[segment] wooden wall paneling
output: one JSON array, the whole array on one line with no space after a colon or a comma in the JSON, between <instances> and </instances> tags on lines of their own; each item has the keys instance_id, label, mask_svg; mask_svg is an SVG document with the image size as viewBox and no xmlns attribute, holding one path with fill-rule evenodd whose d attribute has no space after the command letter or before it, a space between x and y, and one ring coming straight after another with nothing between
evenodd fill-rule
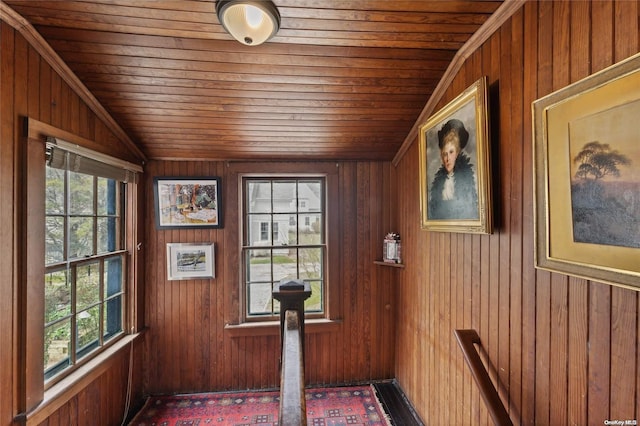
<instances>
[{"instance_id":1,"label":"wooden wall paneling","mask_svg":"<svg viewBox=\"0 0 640 426\"><path fill-rule=\"evenodd\" d=\"M500 304L500 250L501 236L508 232L504 223L503 212L506 201L501 193L499 201L494 210L499 226L495 235L489 238L488 289L490 304L488 315L489 332L486 336L489 371L490 376L498 389L505 385L501 382L498 373L501 367L500 363ZM501 100L501 39L499 30L487 43L490 56L486 64L489 68L489 79L490 93L494 102ZM504 158L504 147L501 143L498 148L498 153L493 156L498 159L498 164L494 169L499 171L494 176L498 181L493 184L494 188L499 188L502 192L505 178L504 174L509 164ZM492 121L492 128L499 131L499 137L503 137L502 123L504 115L504 108L497 108Z\"/></svg>"},{"instance_id":2,"label":"wooden wall paneling","mask_svg":"<svg viewBox=\"0 0 640 426\"><path fill-rule=\"evenodd\" d=\"M17 341L14 318L17 314L13 304L18 290L15 283L16 273L14 267L15 262L14 209L14 194L12 183L15 170L13 123L5 117L13 117L13 73L14 32L12 28L0 21L0 155L0 218L0 239L10 245L11 249L0 258L0 275L6 279L0 280L0 294L5 296L0 298L0 334L4 341L12 344L0 345L0 395L14 395L18 389L18 383L14 380L13 371L18 361L18 354L13 343ZM12 420L12 415L17 403L13 397L0 399L0 421L4 424L9 424Z\"/></svg>"},{"instance_id":3,"label":"wooden wall paneling","mask_svg":"<svg viewBox=\"0 0 640 426\"><path fill-rule=\"evenodd\" d=\"M430 233L417 240L416 252L428 250L429 270L421 274L412 253L406 254L406 269L399 276L400 296L399 305L410 303L406 310L429 326L413 337L398 329L399 345L420 347L421 336L436 356L427 360L428 370L445 368L447 372L423 373L411 359L412 348L403 349L396 362L398 379L423 418L458 420L461 412L447 400L466 401L467 390L460 382L455 353L443 360L438 355L451 348L448 336L443 329L458 325L457 309L465 309L466 289L459 281L467 279L455 256L462 256L470 266L471 313L469 319L462 315L463 323L479 330L486 360L505 387L502 397L508 397L509 410L515 424L597 424L618 415L637 418L638 394L638 294L632 291L533 269L533 162L530 106L532 101L638 52L638 2L528 2L467 60L446 91L440 106L455 96L461 81L470 82L473 75L488 75L494 95L492 114L500 113L500 120L492 120L492 129L499 129L492 139L499 154L494 170L497 180L496 206L498 219L495 235L489 236L470 236L471 246L467 246L466 238L444 237ZM462 411L463 424L490 424L489 419L475 389L470 391L470 422L464 422L468 415ZM412 146L398 164L399 177L410 180L418 175L407 168L415 151ZM413 377L419 373L427 387L439 387L438 402L433 403ZM398 192L399 208L410 208L413 195L409 189ZM401 214L399 218L400 229L411 229L410 214ZM448 373L448 390L440 389ZM423 297L419 288L425 288L429 295ZM619 41L627 33L629 43ZM438 305L452 304L450 311Z\"/></svg>"},{"instance_id":4,"label":"wooden wall paneling","mask_svg":"<svg viewBox=\"0 0 640 426\"><path fill-rule=\"evenodd\" d=\"M27 55L28 67L27 65L28 80L27 89L28 107L27 116L39 116L40 114L39 108L40 106L39 100L40 90L39 78L41 70L40 69L40 58L36 50L32 46L28 46Z\"/></svg>"},{"instance_id":5,"label":"wooden wall paneling","mask_svg":"<svg viewBox=\"0 0 640 426\"><path fill-rule=\"evenodd\" d=\"M638 365L629 361L637 359L637 345L638 339L636 323L638 306L636 294L630 295L628 290L617 288L612 288L612 305L616 309L612 309L611 328L611 369L610 412L612 416L627 419L635 419L636 415L635 399L636 384L634 379L637 374Z\"/></svg>"},{"instance_id":6,"label":"wooden wall paneling","mask_svg":"<svg viewBox=\"0 0 640 426\"><path fill-rule=\"evenodd\" d=\"M550 335L550 344L549 385L550 389L549 400L550 421L566 424L568 420L566 416L567 408L567 349L568 320L567 315L568 293L568 277L554 273L551 280ZM568 85L570 68L569 63L570 31L565 30L570 27L569 18L570 4L560 2L553 5L552 19L553 23L552 38L552 90L557 90Z\"/></svg>"},{"instance_id":7,"label":"wooden wall paneling","mask_svg":"<svg viewBox=\"0 0 640 426\"><path fill-rule=\"evenodd\" d=\"M62 81L59 75L54 72L50 74L51 79L50 83L51 87L51 123L52 125L60 128L62 127L61 112L62 107L60 106L61 98L61 91Z\"/></svg>"},{"instance_id":8,"label":"wooden wall paneling","mask_svg":"<svg viewBox=\"0 0 640 426\"><path fill-rule=\"evenodd\" d=\"M50 66L44 59L40 58L40 69L39 80L40 82L38 87L40 96L39 115L39 120L45 122L51 122L51 110L52 106L51 104L52 100L51 91L51 75L52 71Z\"/></svg>"},{"instance_id":9,"label":"wooden wall paneling","mask_svg":"<svg viewBox=\"0 0 640 426\"><path fill-rule=\"evenodd\" d=\"M522 193L523 203L523 236L522 243L523 268L521 277L523 293L521 309L522 323L522 403L520 410L521 424L535 424L535 387L528 385L535 382L536 362L536 328L535 324L536 314L536 272L533 265L534 259L533 200L533 149L532 134L530 130L532 126L532 118L530 112L531 102L537 98L537 80L538 6L536 2L527 2L524 6L524 31L525 35L523 49L523 103L525 107L523 113L523 189Z\"/></svg>"},{"instance_id":10,"label":"wooden wall paneling","mask_svg":"<svg viewBox=\"0 0 640 426\"><path fill-rule=\"evenodd\" d=\"M369 265L366 265L359 250L355 251L354 263L356 270L356 277L353 296L353 313L355 313L355 317L351 324L351 343L364 349L368 339L370 331L369 327L359 323L355 319L360 318L366 314L362 301L369 297L370 283L365 280L365 271L369 269ZM362 224L369 221L369 207L366 202L368 189L367 181L369 169L367 164L362 162L358 162L356 168L356 185L357 189L356 194L356 215L357 219L356 236L356 247L368 247L368 235ZM362 372L363 368L367 368L370 360L370 353L366 353L363 359L359 359L357 351L352 351L352 360L354 367L353 371L359 380L362 376Z\"/></svg>"},{"instance_id":11,"label":"wooden wall paneling","mask_svg":"<svg viewBox=\"0 0 640 426\"><path fill-rule=\"evenodd\" d=\"M223 179L224 228L210 231L192 230L158 230L150 224L147 229L147 239L157 245L156 249L150 246L150 276L156 275L147 299L149 335L147 347L150 372L146 378L147 390L153 393L276 387L278 382L279 336L271 334L252 336L225 330L225 325L236 320L239 290L238 246L238 190L235 182L238 173L222 162L188 162L152 161L147 169L146 184L150 192L154 176L217 174ZM329 200L331 208L340 207L340 240L330 248L339 252L338 262L332 262L329 275L341 277L342 294L327 296L341 302L344 306L342 324L329 332L309 332L306 339L308 357L306 365L308 384L345 383L389 377L393 374L394 355L384 355L384 342L393 340L392 318L388 318L385 301L391 288L383 272L373 264L373 243L380 250L382 235L389 226L389 216L382 213L384 184L381 180L391 164L374 162L338 162L336 199ZM216 278L208 285L195 280L170 282L166 280L165 247L166 242L202 242L204 234L216 242L218 263L216 267ZM260 163L242 163L242 170L259 171L265 169ZM207 345L208 350L184 349L185 345ZM152 372L161 368L165 376L155 379ZM209 305L203 302L208 290L213 294ZM200 377L199 371L205 371L206 381ZM182 366L170 363L174 359L179 360ZM209 312L193 314L191 309ZM207 326L199 327L199 322L207 322Z\"/></svg>"},{"instance_id":12,"label":"wooden wall paneling","mask_svg":"<svg viewBox=\"0 0 640 426\"><path fill-rule=\"evenodd\" d=\"M511 48L510 55L511 63L509 68L511 97L510 132L509 138L514 141L511 152L511 175L509 179L511 186L510 223L510 265L508 270L510 290L509 310L507 314L509 318L509 404L507 408L510 415L516 423L520 423L520 408L522 404L522 353L523 329L522 325L523 295L522 280L523 266L522 252L523 242L523 192L524 178L523 151L530 148L522 142L524 134L523 117L528 110L525 106L522 95L523 91L523 79L524 57L523 49L524 31L523 24L524 12L522 8L511 18Z\"/></svg>"},{"instance_id":13,"label":"wooden wall paneling","mask_svg":"<svg viewBox=\"0 0 640 426\"><path fill-rule=\"evenodd\" d=\"M585 350L588 346L588 326L584 320L588 314L588 285L586 280L571 277L569 281L568 322L568 339L567 356L570 361L567 368L567 404L568 408L567 417L568 424L588 424L586 415L587 409L587 379L586 372L588 368L588 355Z\"/></svg>"},{"instance_id":14,"label":"wooden wall paneling","mask_svg":"<svg viewBox=\"0 0 640 426\"><path fill-rule=\"evenodd\" d=\"M510 272L512 258L511 247L511 237L514 231L512 227L513 203L517 201L512 192L513 175L521 172L512 162L513 151L517 150L517 143L499 144L498 154L499 182L494 188L499 188L501 201L497 209L500 225L497 241L499 246L497 250L498 261L493 262L498 264L497 289L498 293L497 300L498 305L497 314L497 344L498 352L496 370L499 395L508 412L510 405L510 359L511 337L510 310L511 293ZM507 23L501 27L495 38L499 44L500 57L498 86L499 90L498 100L501 105L513 105L513 94L511 69L512 65L512 43L511 25ZM512 123L513 109L499 107L499 136L512 140Z\"/></svg>"},{"instance_id":15,"label":"wooden wall paneling","mask_svg":"<svg viewBox=\"0 0 640 426\"><path fill-rule=\"evenodd\" d=\"M551 393L549 371L548 367L550 362L550 326L551 274L543 271L537 271L536 310L536 372L535 381L536 385L535 394L536 401L535 422L542 424L549 424L550 420L549 403L549 397ZM553 6L552 2L540 2L538 8L538 25L542 25L538 32L538 47L537 51L538 63L538 97L551 92L553 79L552 60L552 31L546 26L546 22L552 22Z\"/></svg>"},{"instance_id":16,"label":"wooden wall paneling","mask_svg":"<svg viewBox=\"0 0 640 426\"><path fill-rule=\"evenodd\" d=\"M589 364L588 411L588 421L610 418L610 403L611 353L607 345L598 345L594 347L590 345L588 366ZM600 70L612 64L613 60L613 20L612 2L593 2L592 7L591 25L593 34L598 36L592 38L592 73ZM611 336L611 288L591 281L589 315L589 342L610 342Z\"/></svg>"},{"instance_id":17,"label":"wooden wall paneling","mask_svg":"<svg viewBox=\"0 0 640 426\"><path fill-rule=\"evenodd\" d=\"M44 207L32 197L25 197L18 194L28 194L26 173L32 173L25 166L32 161L44 160L43 152L27 142L23 136L23 120L14 118L13 123L14 128L12 141L16 142L13 159L17 172L12 183L14 198L13 204L15 225L15 231L19 236L13 242L16 252L14 281L17 288L16 306L17 322L13 328L17 341L17 374L14 380L18 381L18 393L14 394L21 412L34 407L42 397L42 381L44 377L42 370L42 352L36 348L44 346L44 337L40 334L30 332L41 327L44 316L44 306L29 303L32 297L37 297L39 292L34 288L23 284L39 278L39 273L43 273L45 269L30 268L30 264L26 261L27 257L44 259L44 248L37 247L28 254L23 233L35 223L40 223L38 219L44 217ZM28 45L22 36L16 36L14 40L13 117L24 117L28 112ZM44 170L33 170L33 191L44 191ZM29 212L25 216L20 212ZM35 366L36 372L31 368ZM26 343L30 344L22 347Z\"/></svg>"},{"instance_id":18,"label":"wooden wall paneling","mask_svg":"<svg viewBox=\"0 0 640 426\"><path fill-rule=\"evenodd\" d=\"M354 256L356 252L357 245L355 233L357 229L357 206L356 193L343 193L341 190L341 197L343 201L343 214L342 218L343 234L343 238L341 242L343 252L341 268L344 286L343 323L344 333L342 338L344 361L342 369L342 377L346 380L348 371L355 371L355 350L356 346L352 345L350 339L353 330L350 330L355 314L352 308L355 302L357 289L354 285L357 279L356 271L354 267ZM357 183L355 163L341 165L342 177L341 188L356 187Z\"/></svg>"},{"instance_id":19,"label":"wooden wall paneling","mask_svg":"<svg viewBox=\"0 0 640 426\"><path fill-rule=\"evenodd\" d=\"M368 306L372 309L364 317L372 318L370 322L366 321L370 338L369 355L371 362L367 374L371 375L373 371L379 370L382 366L380 362L383 350L380 341L384 326L384 310L379 308L384 301L382 291L382 284L379 280L384 274L376 274L378 268L373 262L377 257L379 243L383 238L380 220L380 215L382 211L381 197L384 191L384 183L381 179L384 173L380 163L372 163L369 172L368 204L370 212L370 228L368 245L363 246L368 248L362 263L368 263L368 268L364 269L368 275L367 281L371 283L371 288Z\"/></svg>"}]
</instances>

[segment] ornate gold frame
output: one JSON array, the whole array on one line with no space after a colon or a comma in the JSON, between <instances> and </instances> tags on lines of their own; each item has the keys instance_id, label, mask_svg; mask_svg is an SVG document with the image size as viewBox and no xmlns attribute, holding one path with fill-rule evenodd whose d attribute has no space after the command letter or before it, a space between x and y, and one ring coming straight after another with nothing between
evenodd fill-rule
<instances>
[{"instance_id":1,"label":"ornate gold frame","mask_svg":"<svg viewBox=\"0 0 640 426\"><path fill-rule=\"evenodd\" d=\"M453 100L427 120L419 129L419 157L421 224L422 229L434 231L489 234L493 232L492 194L490 170L489 136L486 77L481 77ZM470 159L475 175L475 186L477 193L477 217L457 218L450 217L436 218L430 213L429 206L432 182L441 164L437 131L442 128L446 122L452 118L461 120L464 124L469 133L468 148L464 149Z\"/></svg>"}]
</instances>

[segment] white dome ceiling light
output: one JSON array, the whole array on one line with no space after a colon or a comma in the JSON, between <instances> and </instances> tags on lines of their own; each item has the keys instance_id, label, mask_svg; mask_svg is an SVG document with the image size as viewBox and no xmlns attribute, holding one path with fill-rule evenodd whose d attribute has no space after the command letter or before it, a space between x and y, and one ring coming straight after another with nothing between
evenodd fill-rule
<instances>
[{"instance_id":1,"label":"white dome ceiling light","mask_svg":"<svg viewBox=\"0 0 640 426\"><path fill-rule=\"evenodd\" d=\"M279 29L280 25L280 16L277 8L270 0L218 0L216 4L216 12L220 22L228 33L241 43L246 45L253 46L260 45L275 35Z\"/></svg>"}]
</instances>

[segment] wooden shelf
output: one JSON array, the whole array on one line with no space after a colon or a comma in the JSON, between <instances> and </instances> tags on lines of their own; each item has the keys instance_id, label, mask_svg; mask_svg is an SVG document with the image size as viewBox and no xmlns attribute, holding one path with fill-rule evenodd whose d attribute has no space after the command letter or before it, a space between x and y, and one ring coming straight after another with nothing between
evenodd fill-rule
<instances>
[{"instance_id":1,"label":"wooden shelf","mask_svg":"<svg viewBox=\"0 0 640 426\"><path fill-rule=\"evenodd\" d=\"M393 263L376 260L375 259L374 264L391 267L400 268L405 268L405 265L400 263Z\"/></svg>"}]
</instances>

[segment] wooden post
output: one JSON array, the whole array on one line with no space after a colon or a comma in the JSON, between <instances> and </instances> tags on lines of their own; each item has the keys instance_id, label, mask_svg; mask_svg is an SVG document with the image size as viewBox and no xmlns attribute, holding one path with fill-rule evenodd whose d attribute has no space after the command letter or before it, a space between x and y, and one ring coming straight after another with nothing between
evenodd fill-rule
<instances>
[{"instance_id":1,"label":"wooden post","mask_svg":"<svg viewBox=\"0 0 640 426\"><path fill-rule=\"evenodd\" d=\"M281 347L281 356L282 354L285 322L285 314L287 310L292 310L297 311L300 325L300 331L302 342L302 354L304 360L304 342L305 338L304 327L304 301L310 297L312 292L309 283L301 280L282 280L273 286L272 297L280 302L280 325ZM282 355L280 360L282 361Z\"/></svg>"}]
</instances>

